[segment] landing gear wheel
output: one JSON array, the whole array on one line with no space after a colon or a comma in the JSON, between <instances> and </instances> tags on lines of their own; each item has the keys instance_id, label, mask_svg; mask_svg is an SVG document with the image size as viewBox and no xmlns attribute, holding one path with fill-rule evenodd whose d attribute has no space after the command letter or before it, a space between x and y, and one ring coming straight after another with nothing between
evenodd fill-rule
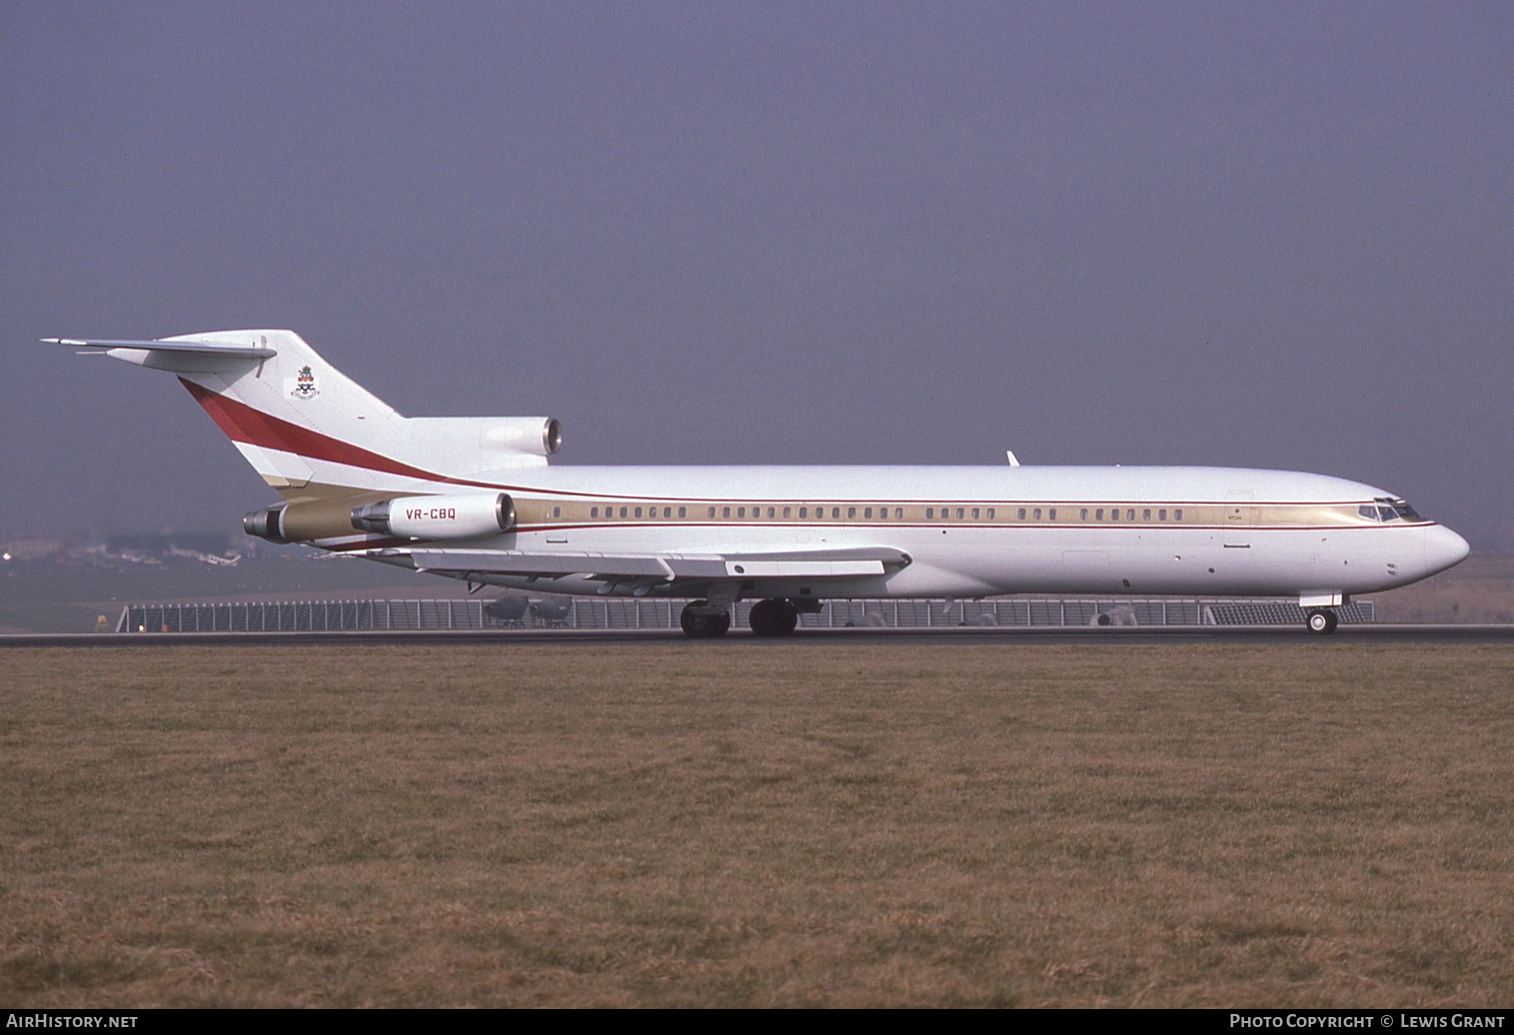
<instances>
[{"instance_id":1,"label":"landing gear wheel","mask_svg":"<svg viewBox=\"0 0 1514 1035\"><path fill-rule=\"evenodd\" d=\"M1325 609L1313 609L1308 612L1306 619L1308 630L1316 634L1329 634L1336 630L1338 623L1338 617L1333 610Z\"/></svg>"},{"instance_id":2,"label":"landing gear wheel","mask_svg":"<svg viewBox=\"0 0 1514 1035\"><path fill-rule=\"evenodd\" d=\"M685 634L693 638L717 638L728 633L731 621L729 612L711 611L706 600L696 600L687 605L683 610L680 617L680 624Z\"/></svg>"},{"instance_id":3,"label":"landing gear wheel","mask_svg":"<svg viewBox=\"0 0 1514 1035\"><path fill-rule=\"evenodd\" d=\"M778 598L770 598L758 602L752 607L749 618L749 623L754 634L761 636L784 636L792 633L798 625L798 610L789 600Z\"/></svg>"}]
</instances>

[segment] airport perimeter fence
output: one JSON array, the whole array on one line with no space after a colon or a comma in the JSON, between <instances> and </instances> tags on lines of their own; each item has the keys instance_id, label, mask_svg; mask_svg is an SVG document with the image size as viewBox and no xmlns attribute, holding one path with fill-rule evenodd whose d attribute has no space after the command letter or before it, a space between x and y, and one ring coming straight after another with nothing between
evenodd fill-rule
<instances>
[{"instance_id":1,"label":"airport perimeter fence","mask_svg":"<svg viewBox=\"0 0 1514 1035\"><path fill-rule=\"evenodd\" d=\"M499 618L489 612L491 601L400 599L127 605L118 620L116 632L202 632L454 630L505 628L632 629L677 629L685 599L574 598L533 602L516 617ZM830 600L820 613L800 615L801 628L1016 626L1023 627L1092 626L1301 625L1306 613L1297 603L1272 600L1106 600L1014 599L974 601L918 600ZM1336 609L1342 623L1370 623L1376 620L1374 603L1362 600ZM736 604L732 627L745 629L752 604L745 601Z\"/></svg>"}]
</instances>

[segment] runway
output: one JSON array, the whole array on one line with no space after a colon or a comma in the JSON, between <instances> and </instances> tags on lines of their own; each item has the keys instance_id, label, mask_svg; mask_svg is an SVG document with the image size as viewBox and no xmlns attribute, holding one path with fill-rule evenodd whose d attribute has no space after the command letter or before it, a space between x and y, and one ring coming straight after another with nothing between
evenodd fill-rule
<instances>
[{"instance_id":1,"label":"runway","mask_svg":"<svg viewBox=\"0 0 1514 1035\"><path fill-rule=\"evenodd\" d=\"M1273 644L1493 644L1514 642L1514 625L1443 625L1374 623L1342 626L1331 636L1312 635L1301 626L996 627L804 629L788 637L759 637L740 629L718 640L690 640L678 630L607 630L539 629L233 632L105 634L0 634L0 648L128 648L182 646L394 646L398 645L657 644L684 643L704 649L719 649L724 644L751 644L776 647L837 644L922 645L1054 645Z\"/></svg>"}]
</instances>

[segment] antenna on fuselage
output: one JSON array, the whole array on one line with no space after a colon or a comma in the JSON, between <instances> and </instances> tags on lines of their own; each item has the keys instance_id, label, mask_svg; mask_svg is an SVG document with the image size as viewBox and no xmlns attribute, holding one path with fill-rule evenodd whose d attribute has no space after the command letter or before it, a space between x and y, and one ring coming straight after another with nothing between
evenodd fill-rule
<instances>
[{"instance_id":1,"label":"antenna on fuselage","mask_svg":"<svg viewBox=\"0 0 1514 1035\"><path fill-rule=\"evenodd\" d=\"M1020 462L1012 450L1006 450L1007 459L1010 466L1015 467L1021 466Z\"/></svg>"}]
</instances>

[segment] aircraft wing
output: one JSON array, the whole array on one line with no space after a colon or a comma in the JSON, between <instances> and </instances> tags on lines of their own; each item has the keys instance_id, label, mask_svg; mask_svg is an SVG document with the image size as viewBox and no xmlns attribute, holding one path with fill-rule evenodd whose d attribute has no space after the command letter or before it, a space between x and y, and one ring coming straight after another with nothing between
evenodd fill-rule
<instances>
[{"instance_id":1,"label":"aircraft wing","mask_svg":"<svg viewBox=\"0 0 1514 1035\"><path fill-rule=\"evenodd\" d=\"M410 565L418 570L464 577L470 574L490 574L526 577L556 578L577 575L608 582L642 581L657 583L690 582L737 582L777 578L850 578L886 575L913 562L905 551L884 547L840 547L831 549L763 552L630 554L533 552L508 550L423 548L375 550L368 553L373 559Z\"/></svg>"}]
</instances>

